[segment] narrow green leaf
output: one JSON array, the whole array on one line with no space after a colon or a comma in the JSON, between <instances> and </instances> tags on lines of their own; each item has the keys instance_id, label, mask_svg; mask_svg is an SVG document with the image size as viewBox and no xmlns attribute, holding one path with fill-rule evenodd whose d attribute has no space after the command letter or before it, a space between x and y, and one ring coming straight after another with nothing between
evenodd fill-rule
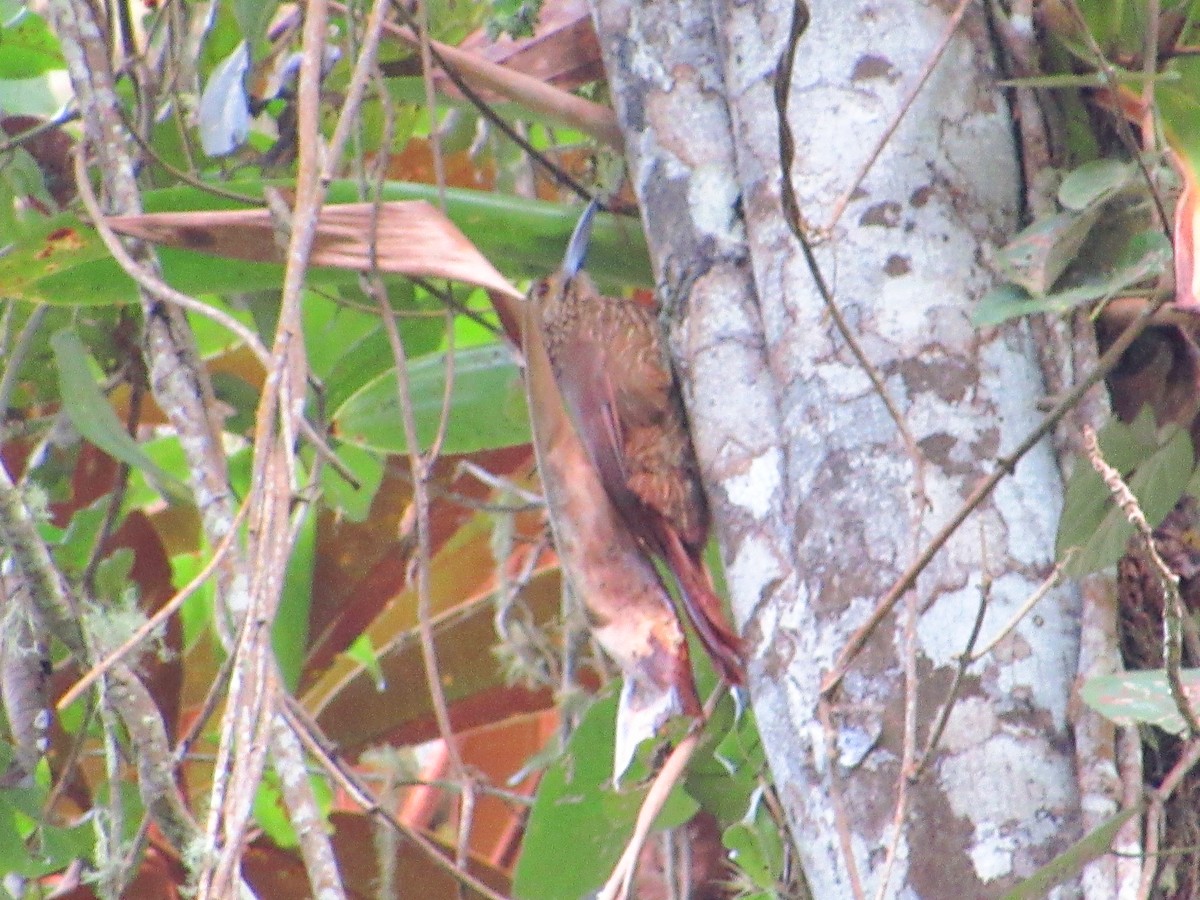
<instances>
[{"instance_id":1,"label":"narrow green leaf","mask_svg":"<svg viewBox=\"0 0 1200 900\"><path fill-rule=\"evenodd\" d=\"M163 494L175 502L190 503L190 494L185 485L155 464L129 435L95 382L88 366L89 354L76 333L69 328L55 333L51 340L58 371L60 391L64 410L82 436L115 459L143 471Z\"/></svg>"},{"instance_id":2,"label":"narrow green leaf","mask_svg":"<svg viewBox=\"0 0 1200 900\"><path fill-rule=\"evenodd\" d=\"M1142 807L1138 806L1121 811L1039 869L1029 878L1004 895L1002 900L1040 900L1050 895L1052 887L1077 875L1090 862L1109 852L1113 841L1121 828L1129 820L1142 812Z\"/></svg>"},{"instance_id":3,"label":"narrow green leaf","mask_svg":"<svg viewBox=\"0 0 1200 900\"><path fill-rule=\"evenodd\" d=\"M529 425L520 373L507 348L497 343L455 351L450 417L443 452L464 453L523 444L529 441ZM337 437L342 441L384 453L408 453L400 412L394 369L375 378L346 400L331 418ZM436 353L416 360L408 367L412 402L421 450L428 447L436 434L444 402L446 353Z\"/></svg>"},{"instance_id":4,"label":"narrow green leaf","mask_svg":"<svg viewBox=\"0 0 1200 900\"><path fill-rule=\"evenodd\" d=\"M386 678L379 661L379 654L368 634L364 633L359 635L345 651L346 656L358 663L369 673L374 680L377 691L381 693L386 690L387 686Z\"/></svg>"},{"instance_id":5,"label":"narrow green leaf","mask_svg":"<svg viewBox=\"0 0 1200 900\"><path fill-rule=\"evenodd\" d=\"M272 645L286 685L294 691L300 680L308 647L308 627L311 605L318 516L314 505L310 505L300 526L287 566L279 609L272 626Z\"/></svg>"}]
</instances>

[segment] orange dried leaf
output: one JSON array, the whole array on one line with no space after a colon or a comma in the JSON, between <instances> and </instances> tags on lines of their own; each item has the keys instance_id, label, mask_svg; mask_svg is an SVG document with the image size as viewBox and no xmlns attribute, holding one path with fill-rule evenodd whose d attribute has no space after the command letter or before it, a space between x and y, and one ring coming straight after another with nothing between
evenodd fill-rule
<instances>
[{"instance_id":1,"label":"orange dried leaf","mask_svg":"<svg viewBox=\"0 0 1200 900\"><path fill-rule=\"evenodd\" d=\"M444 278L477 286L517 300L523 297L444 214L428 202L419 200L329 205L321 210L310 260L312 265L366 271L372 268L370 248L373 222L376 239L376 265L379 272L417 278ZM106 222L116 231L150 241L220 256L258 262L283 262L283 254L277 245L271 215L266 209L153 213L106 218Z\"/></svg>"}]
</instances>

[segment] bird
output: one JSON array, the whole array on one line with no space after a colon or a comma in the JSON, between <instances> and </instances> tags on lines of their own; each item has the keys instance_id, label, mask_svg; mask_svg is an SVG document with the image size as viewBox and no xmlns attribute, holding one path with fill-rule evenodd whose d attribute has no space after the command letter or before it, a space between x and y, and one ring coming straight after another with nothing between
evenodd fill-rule
<instances>
[{"instance_id":1,"label":"bird","mask_svg":"<svg viewBox=\"0 0 1200 900\"><path fill-rule=\"evenodd\" d=\"M679 387L672 371L655 314L632 300L602 294L583 268L598 202L586 206L572 234L559 271L535 283L530 292L553 374L569 415L608 497L643 550L662 560L675 581L685 611L720 677L734 686L744 683L743 644L727 621L702 558L712 523Z\"/></svg>"}]
</instances>

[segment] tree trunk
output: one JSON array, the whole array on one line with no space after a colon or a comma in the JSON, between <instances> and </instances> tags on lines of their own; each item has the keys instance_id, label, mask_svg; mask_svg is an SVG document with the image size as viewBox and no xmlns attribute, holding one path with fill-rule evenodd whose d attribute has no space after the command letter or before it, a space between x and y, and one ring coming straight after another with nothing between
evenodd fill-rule
<instances>
[{"instance_id":1,"label":"tree trunk","mask_svg":"<svg viewBox=\"0 0 1200 900\"><path fill-rule=\"evenodd\" d=\"M1080 810L1066 709L1078 651L1078 592L1054 590L965 675L941 738L914 782L905 777L920 763L983 602L979 647L999 631L1050 570L1062 485L1051 447L1038 444L952 537L851 663L841 687L822 702L820 686L853 632L1002 456L1036 426L1042 386L1031 337L1023 324L979 331L970 321L972 306L993 281L983 261L1015 228L1020 188L1008 106L995 83L987 24L973 3L929 79L861 182L857 178L945 37L948 3L816 0L798 48L788 107L797 150L791 173L818 267L868 364L861 363L838 328L781 209L780 146L772 80L788 37L794 6L777 0L748 3L593 0L597 26L629 156L718 531L735 614L753 649L749 693L813 896L991 897L1002 893L1079 837Z\"/></svg>"}]
</instances>

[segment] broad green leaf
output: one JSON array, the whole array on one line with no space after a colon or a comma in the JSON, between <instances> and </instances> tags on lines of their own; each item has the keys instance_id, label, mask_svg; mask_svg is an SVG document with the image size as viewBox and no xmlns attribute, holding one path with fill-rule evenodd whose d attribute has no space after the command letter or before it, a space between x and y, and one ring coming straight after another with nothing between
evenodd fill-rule
<instances>
[{"instance_id":1,"label":"broad green leaf","mask_svg":"<svg viewBox=\"0 0 1200 900\"><path fill-rule=\"evenodd\" d=\"M161 492L175 502L190 503L190 494L184 484L155 464L129 435L95 382L88 365L89 353L78 336L72 329L63 329L54 335L51 342L55 355L63 408L80 434L94 445L116 459L144 472Z\"/></svg>"},{"instance_id":2,"label":"broad green leaf","mask_svg":"<svg viewBox=\"0 0 1200 900\"><path fill-rule=\"evenodd\" d=\"M1137 169L1132 163L1114 159L1100 159L1086 163L1068 174L1059 187L1058 198L1061 205L1070 210L1080 212L1092 205L1106 201L1115 195L1135 176Z\"/></svg>"},{"instance_id":3,"label":"broad green leaf","mask_svg":"<svg viewBox=\"0 0 1200 900\"><path fill-rule=\"evenodd\" d=\"M59 48L58 40L41 17L28 12L8 27L0 28L0 46L3 50L0 54L0 79L29 79L53 69L64 69L66 65Z\"/></svg>"},{"instance_id":4,"label":"broad green leaf","mask_svg":"<svg viewBox=\"0 0 1200 900\"><path fill-rule=\"evenodd\" d=\"M973 322L980 327L996 325L1017 317L1038 314L1060 315L1085 304L1114 297L1131 287L1161 274L1170 266L1172 257L1169 243L1161 232L1147 232L1133 236L1117 268L1110 272L1088 277L1076 286L1040 296L1033 296L1014 284L1001 284L984 296L973 313Z\"/></svg>"},{"instance_id":5,"label":"broad green leaf","mask_svg":"<svg viewBox=\"0 0 1200 900\"><path fill-rule=\"evenodd\" d=\"M244 39L252 49L256 48L265 35L268 26L278 6L278 0L232 0L233 14L240 28Z\"/></svg>"},{"instance_id":6,"label":"broad green leaf","mask_svg":"<svg viewBox=\"0 0 1200 900\"><path fill-rule=\"evenodd\" d=\"M1193 57L1175 59L1170 67L1181 75L1180 81L1156 86L1155 103L1163 124L1163 129L1173 149L1182 154L1193 172L1200 171L1200 61Z\"/></svg>"},{"instance_id":7,"label":"broad green leaf","mask_svg":"<svg viewBox=\"0 0 1200 900\"><path fill-rule=\"evenodd\" d=\"M1088 680L1081 689L1081 695L1086 703L1106 718L1118 725L1152 725L1170 733L1182 734L1187 728L1170 693L1164 670L1119 673L1094 677ZM1182 669L1179 674L1186 698L1193 710L1197 709L1196 699L1200 694L1200 669Z\"/></svg>"},{"instance_id":8,"label":"broad green leaf","mask_svg":"<svg viewBox=\"0 0 1200 900\"><path fill-rule=\"evenodd\" d=\"M17 79L0 79L0 107L9 115L21 114L48 117L55 115L70 98L69 80L59 77L62 72L50 72L33 78Z\"/></svg>"},{"instance_id":9,"label":"broad green leaf","mask_svg":"<svg viewBox=\"0 0 1200 900\"><path fill-rule=\"evenodd\" d=\"M1073 261L1099 217L1101 207L1094 206L1082 212L1069 211L1037 220L1013 238L995 257L996 268L1006 279L1024 288L1032 295L1045 295Z\"/></svg>"},{"instance_id":10,"label":"broad green leaf","mask_svg":"<svg viewBox=\"0 0 1200 900\"><path fill-rule=\"evenodd\" d=\"M362 522L366 520L376 493L382 481L385 460L377 453L349 444L344 444L336 450L338 459L354 476L359 483L358 489L350 484L328 463L322 470L321 477L322 494L326 505L336 510L348 520L354 522Z\"/></svg>"},{"instance_id":11,"label":"broad green leaf","mask_svg":"<svg viewBox=\"0 0 1200 900\"><path fill-rule=\"evenodd\" d=\"M1076 577L1113 565L1123 556L1133 531L1123 511L1116 506L1106 485L1086 460L1080 459L1068 484L1057 542L1057 555L1062 560L1069 548L1079 548L1066 565L1066 574ZM1109 451L1102 439L1101 446L1107 461L1124 474L1136 466L1136 470L1128 482L1151 526L1157 526L1181 497L1193 468L1191 440L1186 431L1178 428L1161 447L1148 446L1134 437L1133 428L1111 422L1105 430Z\"/></svg>"},{"instance_id":12,"label":"broad green leaf","mask_svg":"<svg viewBox=\"0 0 1200 900\"><path fill-rule=\"evenodd\" d=\"M717 707L706 726L704 740L689 765L685 782L686 791L722 823L739 822L748 814L760 789L760 777L765 769L765 759L753 715L748 709L737 714L732 697L726 696ZM704 658L703 649L697 648L695 658ZM701 685L701 695L706 694L706 687Z\"/></svg>"},{"instance_id":13,"label":"broad green leaf","mask_svg":"<svg viewBox=\"0 0 1200 900\"><path fill-rule=\"evenodd\" d=\"M529 425L520 373L507 347L495 343L455 352L450 416L443 451L452 454L518 445L529 442ZM340 440L384 453L408 453L400 412L395 370L379 375L347 400L332 417L335 434ZM444 404L446 353L433 353L409 364L409 383L420 448L427 449L436 434Z\"/></svg>"},{"instance_id":14,"label":"broad green leaf","mask_svg":"<svg viewBox=\"0 0 1200 900\"><path fill-rule=\"evenodd\" d=\"M783 836L765 804L758 797L748 814L740 821L726 829L723 835L723 843L731 851L731 859L743 876L750 880L756 887L768 891L774 889L783 876L784 851Z\"/></svg>"},{"instance_id":15,"label":"broad green leaf","mask_svg":"<svg viewBox=\"0 0 1200 900\"><path fill-rule=\"evenodd\" d=\"M617 701L616 692L611 692L589 707L561 757L543 775L532 807L514 876L514 895L525 900L553 900L582 897L603 884L630 837L638 811L648 786L613 789L610 782L613 768L613 739ZM687 820L697 807L677 789L658 820L657 827L672 827Z\"/></svg>"},{"instance_id":16,"label":"broad green leaf","mask_svg":"<svg viewBox=\"0 0 1200 900\"><path fill-rule=\"evenodd\" d=\"M1039 869L1034 874L1003 896L1002 900L1040 900L1051 895L1053 887L1077 875L1088 863L1111 851L1112 843L1125 823L1143 811L1141 805L1119 812Z\"/></svg>"}]
</instances>

